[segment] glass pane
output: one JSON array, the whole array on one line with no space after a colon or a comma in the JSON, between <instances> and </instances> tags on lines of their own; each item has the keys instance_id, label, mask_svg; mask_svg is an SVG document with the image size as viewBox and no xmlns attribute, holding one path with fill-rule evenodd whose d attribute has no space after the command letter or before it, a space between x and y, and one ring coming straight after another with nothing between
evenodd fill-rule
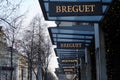
<instances>
[{"instance_id":1,"label":"glass pane","mask_svg":"<svg viewBox=\"0 0 120 80\"><path fill-rule=\"evenodd\" d=\"M70 21L100 21L102 17L103 16L74 16L62 17L49 17L48 15L48 19L51 20L57 20Z\"/></svg>"},{"instance_id":2,"label":"glass pane","mask_svg":"<svg viewBox=\"0 0 120 80\"><path fill-rule=\"evenodd\" d=\"M53 37L56 38L75 38L80 39L78 38L82 39L80 38L85 39L92 39L93 37L92 36L88 36L76 35L71 35L59 34L53 34Z\"/></svg>"},{"instance_id":3,"label":"glass pane","mask_svg":"<svg viewBox=\"0 0 120 80\"><path fill-rule=\"evenodd\" d=\"M80 31L70 30L58 29L53 29L51 30L53 34L56 33L61 33L64 34L62 33L67 34L94 34L94 32L88 31Z\"/></svg>"},{"instance_id":4,"label":"glass pane","mask_svg":"<svg viewBox=\"0 0 120 80\"><path fill-rule=\"evenodd\" d=\"M73 2L71 1L76 2L74 1L83 2L91 2L98 1L102 1L100 0L49 0L52 1L68 1Z\"/></svg>"},{"instance_id":5,"label":"glass pane","mask_svg":"<svg viewBox=\"0 0 120 80\"><path fill-rule=\"evenodd\" d=\"M102 2L112 2L112 0L102 0Z\"/></svg>"}]
</instances>

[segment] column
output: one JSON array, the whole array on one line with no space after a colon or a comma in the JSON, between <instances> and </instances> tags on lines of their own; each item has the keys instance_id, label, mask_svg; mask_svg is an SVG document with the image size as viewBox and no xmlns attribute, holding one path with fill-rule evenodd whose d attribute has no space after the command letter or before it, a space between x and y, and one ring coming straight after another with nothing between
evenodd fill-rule
<instances>
[{"instance_id":1,"label":"column","mask_svg":"<svg viewBox=\"0 0 120 80\"><path fill-rule=\"evenodd\" d=\"M97 75L97 80L107 80L106 66L105 52L105 47L104 40L104 36L102 31L97 23L94 24L95 34L95 43L96 57L96 69L97 73L96 71Z\"/></svg>"},{"instance_id":2,"label":"column","mask_svg":"<svg viewBox=\"0 0 120 80\"><path fill-rule=\"evenodd\" d=\"M87 80L91 80L91 65L90 61L91 63L90 58L90 54L87 49L86 47L85 50L85 54L86 58L85 56L86 60L85 58L86 62L85 60L86 64L86 76Z\"/></svg>"},{"instance_id":3,"label":"column","mask_svg":"<svg viewBox=\"0 0 120 80\"><path fill-rule=\"evenodd\" d=\"M86 80L86 68L85 57L81 57L81 65L80 69L81 73L81 80Z\"/></svg>"}]
</instances>

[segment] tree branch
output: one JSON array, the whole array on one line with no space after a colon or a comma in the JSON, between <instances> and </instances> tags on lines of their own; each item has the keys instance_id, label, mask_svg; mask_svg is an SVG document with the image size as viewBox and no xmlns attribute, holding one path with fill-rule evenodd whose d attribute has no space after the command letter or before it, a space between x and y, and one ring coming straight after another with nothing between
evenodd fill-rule
<instances>
[{"instance_id":1,"label":"tree branch","mask_svg":"<svg viewBox=\"0 0 120 80\"><path fill-rule=\"evenodd\" d=\"M1 20L5 22L10 26L14 28L16 28L12 25L10 24L12 23L10 23L4 19L2 18L0 18L0 20Z\"/></svg>"}]
</instances>

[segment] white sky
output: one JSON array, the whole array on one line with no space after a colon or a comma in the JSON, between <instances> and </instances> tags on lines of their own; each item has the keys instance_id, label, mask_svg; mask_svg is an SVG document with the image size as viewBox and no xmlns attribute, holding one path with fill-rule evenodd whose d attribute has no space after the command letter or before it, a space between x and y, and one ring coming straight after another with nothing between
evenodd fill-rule
<instances>
[{"instance_id":1,"label":"white sky","mask_svg":"<svg viewBox=\"0 0 120 80\"><path fill-rule=\"evenodd\" d=\"M25 24L29 24L30 20L37 14L39 13L42 14L42 13L38 0L23 0L23 2L21 6L21 12L24 13L26 11L30 12L28 13L30 14L27 13L27 17L26 20L27 18L27 23ZM56 26L54 22L52 21L48 21L46 22L52 26Z\"/></svg>"},{"instance_id":2,"label":"white sky","mask_svg":"<svg viewBox=\"0 0 120 80\"><path fill-rule=\"evenodd\" d=\"M23 0L23 2L21 6L20 12L24 13L24 12L28 11L24 25L25 26L29 25L29 24L31 20L35 15L39 13L42 14L42 12L40 8L40 6L38 2L38 0ZM57 62L55 54L53 52L53 56L51 60L49 61L51 61L50 64L50 68L53 72L54 70L54 68L57 67ZM47 23L51 26L56 26L54 22L52 21L47 21Z\"/></svg>"}]
</instances>

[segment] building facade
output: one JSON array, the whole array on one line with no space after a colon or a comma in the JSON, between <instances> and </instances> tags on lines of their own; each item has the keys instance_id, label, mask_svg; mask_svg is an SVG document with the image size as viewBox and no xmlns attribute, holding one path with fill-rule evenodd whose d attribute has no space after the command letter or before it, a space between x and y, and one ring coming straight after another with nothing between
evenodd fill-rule
<instances>
[{"instance_id":1,"label":"building facade","mask_svg":"<svg viewBox=\"0 0 120 80\"><path fill-rule=\"evenodd\" d=\"M12 79L13 77L13 80L17 80L17 73L16 70L17 72L18 62L18 51L14 49L13 50L12 54L11 51L11 47L9 47L8 48L7 43L4 32L2 29L2 27L0 27L0 80L10 80L11 76L11 71L13 75ZM11 61L13 65L11 67ZM11 53L12 55L12 60L11 57Z\"/></svg>"},{"instance_id":2,"label":"building facade","mask_svg":"<svg viewBox=\"0 0 120 80\"><path fill-rule=\"evenodd\" d=\"M19 54L19 58L18 67L18 80L27 80L28 76L27 78L28 74L28 62L27 57L22 55L23 54Z\"/></svg>"}]
</instances>

